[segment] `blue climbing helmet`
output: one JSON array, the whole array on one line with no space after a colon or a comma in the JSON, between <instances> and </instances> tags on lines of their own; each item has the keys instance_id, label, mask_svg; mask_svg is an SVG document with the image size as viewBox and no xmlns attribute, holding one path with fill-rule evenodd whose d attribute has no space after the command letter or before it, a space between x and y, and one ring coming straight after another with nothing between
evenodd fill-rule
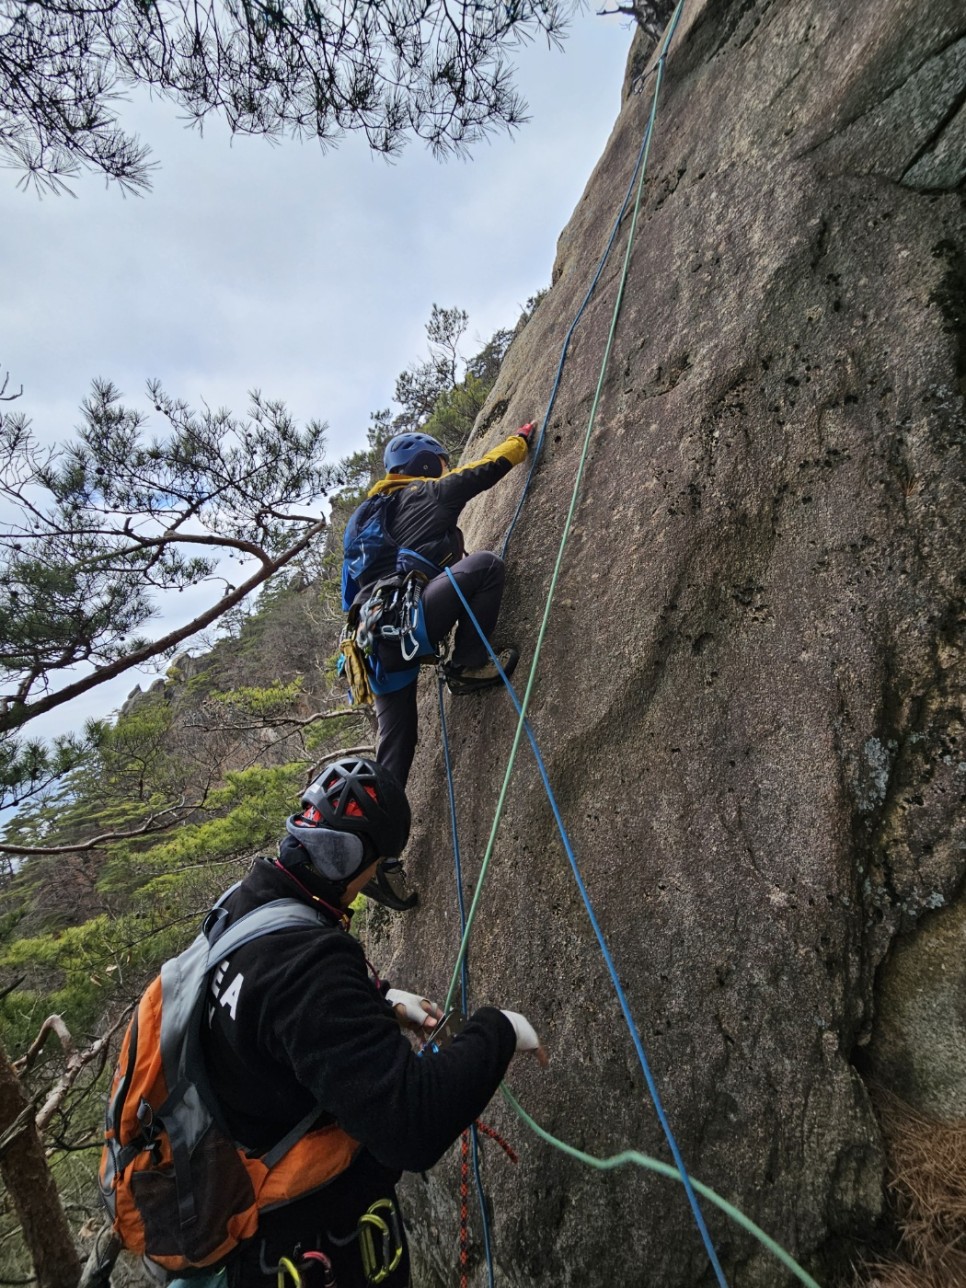
<instances>
[{"instance_id":1,"label":"blue climbing helmet","mask_svg":"<svg viewBox=\"0 0 966 1288\"><path fill-rule=\"evenodd\" d=\"M442 472L441 459L449 465L449 453L438 440L423 432L408 432L394 436L386 446L384 453L384 465L387 473L398 473L420 477L439 478Z\"/></svg>"}]
</instances>

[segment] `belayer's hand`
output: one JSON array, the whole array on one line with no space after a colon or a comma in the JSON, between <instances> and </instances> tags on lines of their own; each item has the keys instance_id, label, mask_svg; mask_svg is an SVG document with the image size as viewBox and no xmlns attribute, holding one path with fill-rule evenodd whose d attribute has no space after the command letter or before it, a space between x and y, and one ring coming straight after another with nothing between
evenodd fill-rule
<instances>
[{"instance_id":1,"label":"belayer's hand","mask_svg":"<svg viewBox=\"0 0 966 1288\"><path fill-rule=\"evenodd\" d=\"M386 999L390 1004L401 1027L421 1032L433 1029L443 1017L443 1011L439 1006L428 999L407 991L395 989L389 989L386 994Z\"/></svg>"},{"instance_id":2,"label":"belayer's hand","mask_svg":"<svg viewBox=\"0 0 966 1288\"><path fill-rule=\"evenodd\" d=\"M545 1048L541 1045L535 1030L528 1020L521 1014L503 1009L502 1014L507 1018L513 1027L516 1035L516 1052L533 1052L540 1066L545 1069L549 1063L549 1057Z\"/></svg>"},{"instance_id":3,"label":"belayer's hand","mask_svg":"<svg viewBox=\"0 0 966 1288\"><path fill-rule=\"evenodd\" d=\"M529 449L532 439L537 427L535 422L529 422L515 431L515 435L523 438Z\"/></svg>"}]
</instances>

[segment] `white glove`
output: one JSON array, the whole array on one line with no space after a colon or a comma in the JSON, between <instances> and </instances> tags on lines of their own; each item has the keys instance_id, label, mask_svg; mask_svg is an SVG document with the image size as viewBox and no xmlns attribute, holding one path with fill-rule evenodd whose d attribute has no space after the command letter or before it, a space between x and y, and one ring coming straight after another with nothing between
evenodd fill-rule
<instances>
[{"instance_id":1,"label":"white glove","mask_svg":"<svg viewBox=\"0 0 966 1288\"><path fill-rule=\"evenodd\" d=\"M513 1027L516 1035L516 1051L522 1051L538 1050L540 1046L539 1039L532 1025L523 1015L503 1009L502 1013L507 1018Z\"/></svg>"},{"instance_id":2,"label":"white glove","mask_svg":"<svg viewBox=\"0 0 966 1288\"><path fill-rule=\"evenodd\" d=\"M388 989L385 995L386 999L394 1009L399 1006L404 1007L402 1016L397 1011L397 1017L402 1018L419 1027L432 1026L442 1017L442 1011L437 1005L420 995L397 989Z\"/></svg>"}]
</instances>

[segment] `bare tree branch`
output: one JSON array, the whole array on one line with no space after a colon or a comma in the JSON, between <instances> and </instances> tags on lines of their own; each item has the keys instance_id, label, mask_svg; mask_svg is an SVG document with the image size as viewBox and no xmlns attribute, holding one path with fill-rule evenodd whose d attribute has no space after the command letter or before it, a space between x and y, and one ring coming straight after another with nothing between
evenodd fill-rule
<instances>
[{"instance_id":1,"label":"bare tree branch","mask_svg":"<svg viewBox=\"0 0 966 1288\"><path fill-rule=\"evenodd\" d=\"M56 1033L66 1054L70 1056L74 1051L73 1040L70 1033L60 1015L55 1014L48 1017L43 1023L36 1038L23 1057L13 1062L13 1066L19 1077L30 1069L45 1045L51 1033Z\"/></svg>"},{"instance_id":2,"label":"bare tree branch","mask_svg":"<svg viewBox=\"0 0 966 1288\"><path fill-rule=\"evenodd\" d=\"M106 832L79 842L54 846L29 846L0 843L0 853L32 856L76 853L92 850L109 843L168 830L196 809L203 808L204 800L191 805L184 802L154 813L140 826L124 831ZM171 818L163 817L173 813Z\"/></svg>"},{"instance_id":3,"label":"bare tree branch","mask_svg":"<svg viewBox=\"0 0 966 1288\"><path fill-rule=\"evenodd\" d=\"M338 706L303 717L293 716L266 716L249 724L233 723L231 727L233 732L255 731L269 728L285 726L293 729L302 728L322 720L356 716L358 712L342 703ZM214 726L200 720L185 720L185 727L195 729L210 731ZM0 853L4 849L0 845Z\"/></svg>"},{"instance_id":4,"label":"bare tree branch","mask_svg":"<svg viewBox=\"0 0 966 1288\"><path fill-rule=\"evenodd\" d=\"M87 677L33 702L12 702L5 706L0 699L0 733L18 728L31 719L68 702L97 686L172 649L223 616L226 611L243 600L272 575L293 561L327 527L327 520L321 519L309 528L282 556L265 562L253 576L206 611L187 623L164 636L118 658L114 662L97 668Z\"/></svg>"},{"instance_id":5,"label":"bare tree branch","mask_svg":"<svg viewBox=\"0 0 966 1288\"><path fill-rule=\"evenodd\" d=\"M2 384L0 384L0 401L13 401L22 396L23 390L23 386L15 393L8 394L7 389L9 382L9 373L4 373Z\"/></svg>"},{"instance_id":6,"label":"bare tree branch","mask_svg":"<svg viewBox=\"0 0 966 1288\"><path fill-rule=\"evenodd\" d=\"M43 1132L61 1105L82 1071L104 1053L115 1035L127 1021L136 1004L133 1004L119 1015L109 1030L80 1053L75 1050L69 1032L66 1035L69 1046L65 1043L65 1050L68 1054L64 1073L54 1085L36 1116L36 1126L38 1131Z\"/></svg>"}]
</instances>

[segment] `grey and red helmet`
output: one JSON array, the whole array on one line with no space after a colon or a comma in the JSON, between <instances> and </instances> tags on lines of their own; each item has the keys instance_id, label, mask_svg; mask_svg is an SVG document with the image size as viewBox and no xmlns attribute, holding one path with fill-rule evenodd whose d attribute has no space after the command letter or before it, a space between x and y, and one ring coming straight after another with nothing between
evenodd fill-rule
<instances>
[{"instance_id":1,"label":"grey and red helmet","mask_svg":"<svg viewBox=\"0 0 966 1288\"><path fill-rule=\"evenodd\" d=\"M405 792L394 776L375 761L359 758L343 758L325 767L302 793L302 813L289 816L285 829L306 851L317 874L326 881L343 888L366 867L380 858L395 857L402 853L409 836L411 815Z\"/></svg>"}]
</instances>

